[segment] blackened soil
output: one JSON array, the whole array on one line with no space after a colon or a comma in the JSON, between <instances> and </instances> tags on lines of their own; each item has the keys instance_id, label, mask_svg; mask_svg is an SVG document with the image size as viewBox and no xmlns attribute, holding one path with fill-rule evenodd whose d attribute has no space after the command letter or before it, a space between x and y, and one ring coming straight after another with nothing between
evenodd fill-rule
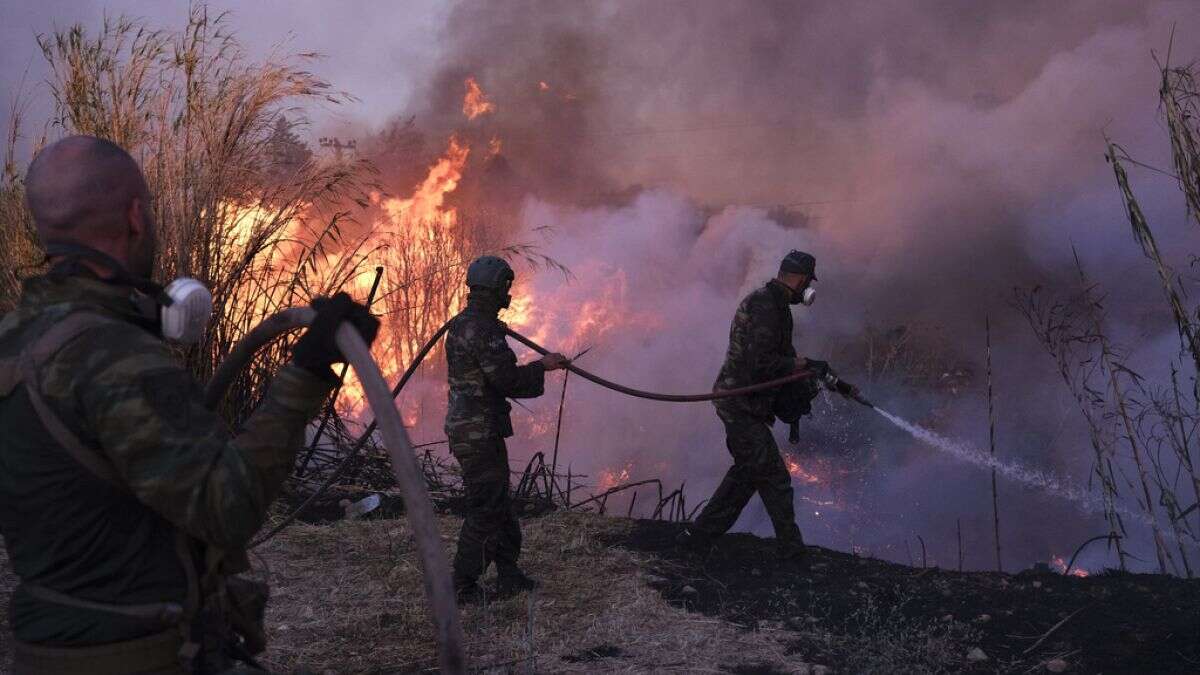
<instances>
[{"instance_id":1,"label":"blackened soil","mask_svg":"<svg viewBox=\"0 0 1200 675\"><path fill-rule=\"evenodd\" d=\"M345 512L341 503L342 499L356 500L369 496L370 492L332 489L306 506L296 520L310 524L328 524L345 519ZM396 495L382 494L379 507L361 518L368 520L397 518L404 516L404 505L402 497ZM520 498L513 501L519 515L524 518L537 517L554 511L556 506L546 500L533 498ZM450 513L461 517L465 511L465 499L459 495L434 500L435 509L442 513ZM296 493L285 493L281 500L289 514L300 506L309 495Z\"/></svg>"},{"instance_id":2,"label":"blackened soil","mask_svg":"<svg viewBox=\"0 0 1200 675\"><path fill-rule=\"evenodd\" d=\"M769 628L795 631L797 638L791 647L798 660L837 667L862 662L861 655L846 651L896 633L901 649L915 649L913 642L923 640L948 654L951 662L938 669L983 672L1046 672L1045 664L1056 657L1066 661L1069 672L1104 673L1200 673L1200 581L1163 576L1107 572L1080 579L1044 571L1009 574L921 569L814 547L801 561L780 562L772 540L741 534L725 535L709 549L700 550L678 546L674 541L681 525L654 521L637 521L629 533L606 543L653 554L651 585L673 604L755 629ZM967 661L967 653L977 646L987 657L987 661ZM861 639L838 639L856 633Z\"/></svg>"},{"instance_id":3,"label":"blackened soil","mask_svg":"<svg viewBox=\"0 0 1200 675\"><path fill-rule=\"evenodd\" d=\"M622 657L624 653L620 648L613 645L604 644L586 649L580 652L562 657L562 660L573 663L587 663L599 661L605 659Z\"/></svg>"}]
</instances>

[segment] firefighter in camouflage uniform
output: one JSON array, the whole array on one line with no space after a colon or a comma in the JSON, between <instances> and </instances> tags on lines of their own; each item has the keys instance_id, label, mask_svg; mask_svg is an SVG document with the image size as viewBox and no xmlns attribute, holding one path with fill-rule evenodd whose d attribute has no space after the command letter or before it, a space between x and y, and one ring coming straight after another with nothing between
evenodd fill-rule
<instances>
[{"instance_id":1,"label":"firefighter in camouflage uniform","mask_svg":"<svg viewBox=\"0 0 1200 675\"><path fill-rule=\"evenodd\" d=\"M466 308L451 320L445 341L448 370L448 408L445 426L451 452L461 467L466 499L465 515L453 564L456 590L460 599L467 602L483 595L477 581L493 561L497 569L497 590L503 596L536 586L517 565L521 547L521 531L510 493L508 459L505 439L513 435L508 398L534 398L543 394L545 372L565 367L567 359L556 352L526 365L518 365L516 356L506 342L505 325L497 316L509 303L514 271L502 258L483 255L468 267L466 282L470 289Z\"/></svg>"},{"instance_id":2,"label":"firefighter in camouflage uniform","mask_svg":"<svg viewBox=\"0 0 1200 675\"><path fill-rule=\"evenodd\" d=\"M705 544L730 529L753 494L759 494L773 525L781 555L791 557L803 553L803 540L795 519L791 478L772 433L781 390L771 390L754 394L714 400L714 405L726 432L726 444L734 462L696 520L680 537L681 544ZM798 357L793 344L793 320L790 305L810 304L815 292L811 283L816 281L814 256L793 250L781 261L778 276L743 298L732 321L727 353L713 390L728 390L760 383L806 370L822 378L830 369L826 362ZM810 380L799 386L811 388L807 396L800 396L803 405L816 394L815 381Z\"/></svg>"},{"instance_id":3,"label":"firefighter in camouflage uniform","mask_svg":"<svg viewBox=\"0 0 1200 675\"><path fill-rule=\"evenodd\" d=\"M161 337L161 294L148 279L153 269L155 225L149 213L150 195L137 163L119 147L99 139L76 135L44 148L31 164L26 182L28 204L47 254L48 273L26 279L17 308L0 318L0 528L12 567L21 582L10 598L10 625L15 639L13 672L66 674L251 672L252 653L263 649L261 620L267 588L227 574L244 570L244 550L291 470L306 425L337 383L329 364L340 359L332 333L346 319L372 341L378 322L345 295L313 303L318 319L295 345L292 363L282 368L240 433L232 437L218 416L204 406L199 386Z\"/></svg>"}]
</instances>

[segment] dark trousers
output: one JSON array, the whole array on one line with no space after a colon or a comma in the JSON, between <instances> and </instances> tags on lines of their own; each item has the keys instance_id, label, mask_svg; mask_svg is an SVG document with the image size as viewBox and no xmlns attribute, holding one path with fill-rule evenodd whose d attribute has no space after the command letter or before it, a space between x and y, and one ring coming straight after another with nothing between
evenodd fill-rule
<instances>
[{"instance_id":1,"label":"dark trousers","mask_svg":"<svg viewBox=\"0 0 1200 675\"><path fill-rule=\"evenodd\" d=\"M508 457L504 440L497 435L481 439L450 439L450 450L461 467L466 500L465 515L454 560L454 579L457 584L472 582L478 579L494 561L501 576L519 572L518 566L522 537L510 491Z\"/></svg>"},{"instance_id":2,"label":"dark trousers","mask_svg":"<svg viewBox=\"0 0 1200 675\"><path fill-rule=\"evenodd\" d=\"M726 443L734 463L695 522L696 529L713 536L723 534L731 528L755 491L759 494L773 525L778 540L800 541L801 536L795 520L791 478L767 423L742 416L721 414L726 430Z\"/></svg>"}]
</instances>

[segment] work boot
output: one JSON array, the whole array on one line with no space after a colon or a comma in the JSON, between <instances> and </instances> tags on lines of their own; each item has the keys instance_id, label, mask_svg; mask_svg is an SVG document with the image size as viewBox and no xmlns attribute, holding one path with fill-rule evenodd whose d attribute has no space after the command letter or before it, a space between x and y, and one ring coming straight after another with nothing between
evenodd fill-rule
<instances>
[{"instance_id":1,"label":"work boot","mask_svg":"<svg viewBox=\"0 0 1200 675\"><path fill-rule=\"evenodd\" d=\"M455 580L455 591L457 604L461 606L480 602L486 599L486 595L483 589L479 586L475 580Z\"/></svg>"},{"instance_id":2,"label":"work boot","mask_svg":"<svg viewBox=\"0 0 1200 675\"><path fill-rule=\"evenodd\" d=\"M698 549L706 549L712 546L713 536L708 533L695 527L694 525L688 525L681 533L676 536L675 540L676 544L682 547Z\"/></svg>"},{"instance_id":3,"label":"work boot","mask_svg":"<svg viewBox=\"0 0 1200 675\"><path fill-rule=\"evenodd\" d=\"M517 570L498 575L497 582L497 594L501 597L510 597L525 592L531 591L541 586L538 582L524 574L521 570Z\"/></svg>"},{"instance_id":4,"label":"work boot","mask_svg":"<svg viewBox=\"0 0 1200 675\"><path fill-rule=\"evenodd\" d=\"M801 538L789 538L787 539L779 539L776 543L778 557L782 561L798 561L806 555L806 546Z\"/></svg>"}]
</instances>

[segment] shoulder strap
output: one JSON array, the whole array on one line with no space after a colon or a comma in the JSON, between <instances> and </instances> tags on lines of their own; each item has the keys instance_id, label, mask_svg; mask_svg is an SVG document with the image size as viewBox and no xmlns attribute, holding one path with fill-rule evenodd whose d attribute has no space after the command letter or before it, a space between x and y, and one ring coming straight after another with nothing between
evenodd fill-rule
<instances>
[{"instance_id":1,"label":"shoulder strap","mask_svg":"<svg viewBox=\"0 0 1200 675\"><path fill-rule=\"evenodd\" d=\"M23 380L32 405L47 432L77 461L92 474L111 485L124 489L124 485L113 466L98 449L88 446L71 431L46 401L41 391L38 376L39 369L64 346L90 328L114 321L100 314L86 311L79 311L70 314L55 324L28 347L19 360L17 381Z\"/></svg>"},{"instance_id":2,"label":"shoulder strap","mask_svg":"<svg viewBox=\"0 0 1200 675\"><path fill-rule=\"evenodd\" d=\"M22 382L22 376L19 355L10 357L0 358L0 397L5 397L12 393L16 386Z\"/></svg>"}]
</instances>

